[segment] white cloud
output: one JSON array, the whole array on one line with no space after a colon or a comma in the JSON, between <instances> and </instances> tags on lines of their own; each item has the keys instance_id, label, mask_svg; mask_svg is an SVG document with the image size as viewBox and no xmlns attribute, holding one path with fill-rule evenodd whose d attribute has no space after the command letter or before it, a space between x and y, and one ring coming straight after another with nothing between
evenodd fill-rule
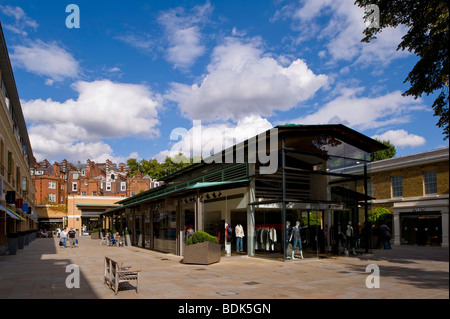
<instances>
[{"instance_id":1,"label":"white cloud","mask_svg":"<svg viewBox=\"0 0 450 319\"><path fill-rule=\"evenodd\" d=\"M58 82L68 78L75 78L79 77L81 71L78 63L73 56L56 42L46 43L39 40L24 45L16 45L12 47L13 52L10 54L13 64L30 72L47 78L46 83L50 85L54 82Z\"/></svg>"},{"instance_id":2,"label":"white cloud","mask_svg":"<svg viewBox=\"0 0 450 319\"><path fill-rule=\"evenodd\" d=\"M186 13L184 9L180 7L163 12L158 19L159 23L164 27L169 45L167 52L167 60L174 65L175 68L180 68L184 69L188 68L195 62L197 58L204 54L206 49L202 42L202 36L200 26L206 22L212 10L211 4L207 1L204 5L198 5L193 8L190 13Z\"/></svg>"},{"instance_id":3,"label":"white cloud","mask_svg":"<svg viewBox=\"0 0 450 319\"><path fill-rule=\"evenodd\" d=\"M303 124L343 124L357 129L364 130L382 127L388 125L406 123L410 121L409 113L415 110L426 109L420 98L416 100L412 97L406 97L402 96L400 91L396 91L383 95L375 97L364 97L358 96L364 88L355 88L347 89L341 89L341 94L313 113L296 119L292 122Z\"/></svg>"},{"instance_id":4,"label":"white cloud","mask_svg":"<svg viewBox=\"0 0 450 319\"><path fill-rule=\"evenodd\" d=\"M128 35L124 35L116 36L115 39L119 40L145 53L149 53L152 52L153 48L155 45L155 41L151 39L152 38L148 35L144 34L126 34Z\"/></svg>"},{"instance_id":5,"label":"white cloud","mask_svg":"<svg viewBox=\"0 0 450 319\"><path fill-rule=\"evenodd\" d=\"M120 138L128 136L137 136L141 138L156 138L159 134L158 108L160 104L159 98L153 94L146 86L133 84L115 83L108 80L89 82L76 82L73 86L79 97L75 100L70 99L63 102L54 101L50 99L44 100L39 99L21 102L26 121L30 124L29 133L34 152L36 157L53 158L57 154L73 154L83 158L97 158L107 154L111 154L111 148L100 139L107 138ZM80 154L75 154L78 147Z\"/></svg>"},{"instance_id":6,"label":"white cloud","mask_svg":"<svg viewBox=\"0 0 450 319\"><path fill-rule=\"evenodd\" d=\"M387 66L392 60L408 56L410 52L397 51L397 47L401 40L402 36L406 34L406 29L403 25L396 28L387 28L377 35L377 39L370 42L372 43L361 43L361 39L364 37L363 32L366 27L364 20L364 9L356 5L353 0L342 0L338 1L326 0L322 1L310 0L301 1L301 6L293 10L282 10L283 16L288 16L296 21L294 29L299 31L299 41L317 39L326 41L325 46L330 57L329 63L335 63L340 61L353 62L361 66L369 64L374 64ZM324 15L328 18L325 24L321 24L323 20ZM321 56L325 55L322 51Z\"/></svg>"},{"instance_id":7,"label":"white cloud","mask_svg":"<svg viewBox=\"0 0 450 319\"><path fill-rule=\"evenodd\" d=\"M424 145L426 142L426 138L413 134L411 134L406 131L402 129L397 130L390 130L380 135L375 135L371 137L384 141L389 141L395 146L400 148L409 147L416 147Z\"/></svg>"},{"instance_id":8,"label":"white cloud","mask_svg":"<svg viewBox=\"0 0 450 319\"><path fill-rule=\"evenodd\" d=\"M155 156L160 162L164 160L166 156L173 157L179 153L183 153L188 157L195 157L203 155L203 159L207 157L255 136L272 128L273 126L268 120L259 116L247 116L238 121L234 124L227 123L215 124L193 123L193 127L189 129L183 128L174 129L172 132L174 141L170 150L166 150L162 151Z\"/></svg>"},{"instance_id":9,"label":"white cloud","mask_svg":"<svg viewBox=\"0 0 450 319\"><path fill-rule=\"evenodd\" d=\"M13 24L5 24L5 28L15 33L23 36L27 36L28 34L26 30L32 28L30 29L37 30L38 26L37 22L26 15L26 13L20 7L4 6L0 5L0 12L7 16L11 17L14 21Z\"/></svg>"},{"instance_id":10,"label":"white cloud","mask_svg":"<svg viewBox=\"0 0 450 319\"><path fill-rule=\"evenodd\" d=\"M241 39L227 38L224 44L215 48L212 55L211 62L208 66L208 73L200 84L189 85L177 83L172 83L172 88L166 97L177 102L183 115L191 119L198 119L206 121L223 120L230 120L237 121L248 115L271 116L275 110L288 110L313 96L315 92L327 83L327 75L315 75L308 67L304 61L299 59L294 61L288 66L284 67L275 59L264 54L259 40L255 39L245 42Z\"/></svg>"}]
</instances>

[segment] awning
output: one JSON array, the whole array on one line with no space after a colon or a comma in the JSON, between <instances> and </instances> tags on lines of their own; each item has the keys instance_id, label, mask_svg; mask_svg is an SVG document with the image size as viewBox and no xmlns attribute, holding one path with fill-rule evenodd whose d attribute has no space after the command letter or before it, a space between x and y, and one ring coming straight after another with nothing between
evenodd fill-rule
<instances>
[{"instance_id":1,"label":"awning","mask_svg":"<svg viewBox=\"0 0 450 319\"><path fill-rule=\"evenodd\" d=\"M8 214L11 218L15 219L20 220L18 217L6 208L1 205L0 204L0 209L5 211L7 215Z\"/></svg>"},{"instance_id":2,"label":"awning","mask_svg":"<svg viewBox=\"0 0 450 319\"><path fill-rule=\"evenodd\" d=\"M22 221L26 221L26 219L22 217L22 216L11 209L10 209L7 207L2 206L0 207L6 211L6 212L10 212L11 213L15 216L20 220Z\"/></svg>"}]
</instances>

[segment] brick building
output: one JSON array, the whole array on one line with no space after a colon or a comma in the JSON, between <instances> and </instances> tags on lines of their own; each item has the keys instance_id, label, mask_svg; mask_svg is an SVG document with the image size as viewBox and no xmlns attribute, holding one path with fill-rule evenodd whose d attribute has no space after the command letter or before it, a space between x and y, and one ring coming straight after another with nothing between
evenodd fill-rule
<instances>
[{"instance_id":1,"label":"brick building","mask_svg":"<svg viewBox=\"0 0 450 319\"><path fill-rule=\"evenodd\" d=\"M371 174L372 178L370 187L373 191L372 209L379 207L386 207L394 213L393 227L393 237L395 245L405 244L422 245L440 245L448 248L449 218L449 147L375 162L371 166Z\"/></svg>"},{"instance_id":2,"label":"brick building","mask_svg":"<svg viewBox=\"0 0 450 319\"><path fill-rule=\"evenodd\" d=\"M28 135L26 123L24 118L16 85L2 28L0 23L0 139L0 256L9 248L7 241L8 234L16 233L37 229L37 220L34 213L35 207L35 188L31 182L30 169L35 161Z\"/></svg>"},{"instance_id":3,"label":"brick building","mask_svg":"<svg viewBox=\"0 0 450 319\"><path fill-rule=\"evenodd\" d=\"M131 196L158 186L160 184L147 175L137 174L133 177L129 177L129 169L124 162L117 165L108 159L105 163L96 163L88 159L85 164L80 162L73 164L64 159L60 164L56 162L52 165L46 160L35 164L31 171L32 180L36 190L36 201L38 205L37 209L42 227L52 229L70 224L81 227L80 214L83 210L76 208L78 204L68 205L68 198L75 199L76 202L83 202L85 215L90 217L88 225L94 225L99 211L98 197L107 197L107 206L111 204L108 198L114 201ZM76 216L73 223L68 222L69 216ZM95 211L87 208L91 201Z\"/></svg>"}]
</instances>

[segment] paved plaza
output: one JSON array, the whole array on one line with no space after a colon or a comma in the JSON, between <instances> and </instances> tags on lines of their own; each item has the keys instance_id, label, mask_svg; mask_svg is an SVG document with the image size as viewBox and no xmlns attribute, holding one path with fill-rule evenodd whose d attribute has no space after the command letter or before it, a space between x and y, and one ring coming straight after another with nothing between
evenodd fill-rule
<instances>
[{"instance_id":1,"label":"paved plaza","mask_svg":"<svg viewBox=\"0 0 450 319\"><path fill-rule=\"evenodd\" d=\"M352 256L337 256L328 258L296 260L285 262L245 256L222 257L221 262L210 265L189 265L181 263L182 257L133 247L108 247L100 244L100 240L94 240L89 237L81 237L77 248L59 248L57 238L38 238L13 255L0 255L0 299L219 299L250 299L254 300L261 299L449 299L449 248L407 246L395 247L391 250L373 250L372 254ZM141 270L141 277L138 294L133 288L133 281L116 295L103 283L104 256L123 262ZM77 265L80 271L80 288L68 288L65 283L68 276L73 274L67 266L72 264ZM366 272L366 267L372 264L379 268L379 288L367 288L366 279L376 273ZM368 283L375 284L376 280L370 277Z\"/></svg>"}]
</instances>

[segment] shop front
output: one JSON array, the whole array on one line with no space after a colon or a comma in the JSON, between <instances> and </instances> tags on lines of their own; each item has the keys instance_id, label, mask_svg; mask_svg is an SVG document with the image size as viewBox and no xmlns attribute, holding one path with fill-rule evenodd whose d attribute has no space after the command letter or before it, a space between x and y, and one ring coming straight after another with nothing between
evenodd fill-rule
<instances>
[{"instance_id":1,"label":"shop front","mask_svg":"<svg viewBox=\"0 0 450 319\"><path fill-rule=\"evenodd\" d=\"M224 256L241 255L288 260L296 260L304 258L317 258L322 254L335 250L339 251L339 236L343 228L352 227L356 238L352 248L368 250L367 238L360 238L362 227L368 212L367 182L370 153L385 147L379 143L341 125L309 126L294 126L279 126L276 136L278 143L271 143L269 151L276 153L277 167L268 174L262 164L251 159L248 154L252 142L244 143L245 162L226 162L228 149L216 157L216 162L204 161L193 164L162 179L163 185L115 203L120 206L101 214L106 218L121 215L125 222L121 230L129 231L134 246L183 256L184 247L192 231L201 230L218 237ZM259 146L259 139L269 139L272 129L252 141ZM264 143L264 147L269 147L269 143ZM236 146L230 149L236 152Z\"/></svg>"}]
</instances>

